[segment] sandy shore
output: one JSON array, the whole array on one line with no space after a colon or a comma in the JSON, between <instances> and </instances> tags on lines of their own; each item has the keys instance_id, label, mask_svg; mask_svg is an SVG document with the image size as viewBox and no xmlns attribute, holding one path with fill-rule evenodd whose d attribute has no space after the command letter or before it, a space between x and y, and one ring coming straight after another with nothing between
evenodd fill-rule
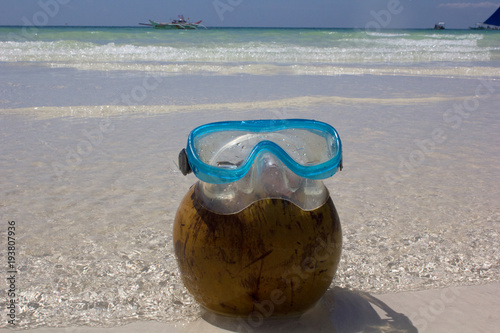
<instances>
[{"instance_id":1,"label":"sandy shore","mask_svg":"<svg viewBox=\"0 0 500 333\"><path fill-rule=\"evenodd\" d=\"M365 331L374 332L414 332L427 333L458 332L495 332L500 324L500 317L498 310L500 303L498 296L500 292L500 284L496 283L481 286L455 287L420 291L375 295L338 288L329 291L314 308L298 318L262 320L258 317L234 319L206 313L195 322L180 325L150 321L140 321L118 327L101 328L89 327L43 328L25 330L30 333L131 333L147 331L151 333L230 332L329 332L343 333ZM11 331L2 328L0 332Z\"/></svg>"},{"instance_id":2,"label":"sandy shore","mask_svg":"<svg viewBox=\"0 0 500 333\"><path fill-rule=\"evenodd\" d=\"M206 122L233 119L280 118L312 118L330 123L339 131L344 147L344 170L325 181L340 215L344 241L342 257L334 283L336 287L302 323L286 322L285 332L290 326L303 328L326 322L332 305L347 294L349 300L336 308L347 309L346 303L361 301L352 290L361 290L386 303L394 312L404 314L420 332L424 326L420 309L432 308L434 312L441 312L441 303L454 297L447 291L441 300L440 289L459 285L464 294L443 311L443 322L438 314L427 320L428 329L455 322L470 328L476 321L488 326L485 316L493 305L473 316L476 300L498 292L500 277L498 238L500 231L499 222L500 138L498 134L498 108L500 86L497 81L453 80L453 89L441 85L452 81L425 78L426 86L417 78L370 78L370 84L378 89L362 96L346 88L340 89L331 81L331 94L324 88L312 89L304 95L299 84L322 87L323 79L304 78L274 97L256 98L235 88L223 101L201 96L191 107L188 102L145 106L96 105L52 106L34 101L1 110L0 217L3 221L16 221L17 275L19 328L68 327L120 327L180 330L208 330L214 321L206 316L183 286L174 256L171 231L176 209L182 197L196 180L193 175L184 178L176 168L177 155L191 129ZM0 285L0 306L5 309L7 298L6 278ZM478 319L467 319L452 307L463 306L465 312ZM353 77L348 82L355 87L365 79ZM242 76L249 87L261 83ZM221 327L231 329L231 323L224 322ZM4 319L0 327L9 327Z\"/></svg>"}]
</instances>

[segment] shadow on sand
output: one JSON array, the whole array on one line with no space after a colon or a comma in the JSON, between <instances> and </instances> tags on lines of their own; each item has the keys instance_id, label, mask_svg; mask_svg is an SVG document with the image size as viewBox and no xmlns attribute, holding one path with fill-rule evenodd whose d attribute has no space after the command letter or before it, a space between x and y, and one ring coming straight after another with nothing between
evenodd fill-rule
<instances>
[{"instance_id":1,"label":"shadow on sand","mask_svg":"<svg viewBox=\"0 0 500 333\"><path fill-rule=\"evenodd\" d=\"M287 318L270 318L263 321L261 317L231 318L222 316L206 311L201 318L209 324L228 331L245 333L250 332L328 332L343 333L366 332L419 332L406 315L397 312L381 301L367 293L336 287L327 291L323 297L316 306L299 317Z\"/></svg>"}]
</instances>

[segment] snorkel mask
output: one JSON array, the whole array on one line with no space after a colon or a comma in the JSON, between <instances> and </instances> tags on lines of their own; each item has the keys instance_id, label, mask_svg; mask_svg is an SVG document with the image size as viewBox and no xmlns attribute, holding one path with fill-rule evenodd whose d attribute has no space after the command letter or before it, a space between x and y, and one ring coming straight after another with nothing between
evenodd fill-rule
<instances>
[{"instance_id":1,"label":"snorkel mask","mask_svg":"<svg viewBox=\"0 0 500 333\"><path fill-rule=\"evenodd\" d=\"M184 175L193 172L196 177L202 181L197 184L197 190L201 193L203 203L211 210L224 214L230 214L241 210L257 200L267 198L279 198L289 200L305 210L315 209L324 203L329 195L321 180L333 176L337 171L342 169L342 152L341 141L337 132L332 126L318 121L302 119L290 119L286 120L260 120L219 122L206 124L196 128L189 135L186 148L179 153L179 168Z\"/></svg>"}]
</instances>

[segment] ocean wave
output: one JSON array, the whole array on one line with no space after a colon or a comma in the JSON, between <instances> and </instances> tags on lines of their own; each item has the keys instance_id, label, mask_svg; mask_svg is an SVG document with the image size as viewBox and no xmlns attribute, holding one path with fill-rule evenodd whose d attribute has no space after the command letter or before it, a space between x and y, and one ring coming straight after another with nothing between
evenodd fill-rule
<instances>
[{"instance_id":1,"label":"ocean wave","mask_svg":"<svg viewBox=\"0 0 500 333\"><path fill-rule=\"evenodd\" d=\"M194 75L219 76L226 76L246 74L263 76L286 75L325 76L354 75L380 75L403 76L440 77L455 78L471 78L486 77L499 78L497 67L478 66L474 67L466 66L430 66L408 66L370 65L356 66L313 64L294 65L286 66L274 64L234 64L212 63L153 63L85 63L48 63L51 68L74 68L79 70L98 71L122 71L158 74L164 76Z\"/></svg>"},{"instance_id":2,"label":"ocean wave","mask_svg":"<svg viewBox=\"0 0 500 333\"><path fill-rule=\"evenodd\" d=\"M475 34L463 34L459 35L449 34L443 33L445 34L439 34L435 33L437 34L427 34L423 36L426 38L441 39L462 40L470 39L471 40L479 40L483 39L483 35Z\"/></svg>"},{"instance_id":3,"label":"ocean wave","mask_svg":"<svg viewBox=\"0 0 500 333\"><path fill-rule=\"evenodd\" d=\"M259 70L268 65L280 73L295 73L297 68L314 67L313 72L323 72L324 68L364 66L368 64L398 66L426 66L438 62L446 63L450 67L464 67L463 63L496 61L499 57L498 35L448 31L442 34L411 30L371 32L362 30L348 29L220 29L186 32L169 32L140 28L67 28L39 29L33 40L8 39L13 33L12 29L0 30L0 62L22 62L39 64L57 67L69 67L108 70L120 70L124 68L140 68L145 66L167 68L175 73L197 70L207 73L214 73L215 69L220 69L224 72L233 72L240 66L246 73L250 68Z\"/></svg>"},{"instance_id":4,"label":"ocean wave","mask_svg":"<svg viewBox=\"0 0 500 333\"><path fill-rule=\"evenodd\" d=\"M165 62L182 63L186 62L219 63L267 63L287 65L317 63L327 64L338 63L368 63L393 62L401 63L447 61L490 61L490 51L496 49L491 47L479 47L476 40L469 39L459 40L442 40L438 42L432 39L418 40L393 39L379 40L374 46L372 41L364 39L338 41L329 46L315 47L277 43L250 42L246 43L231 43L212 45L182 45L178 46L121 44L109 43L102 45L89 42L73 41L62 41L0 42L0 61L9 62L90 62L94 63L111 62Z\"/></svg>"},{"instance_id":5,"label":"ocean wave","mask_svg":"<svg viewBox=\"0 0 500 333\"><path fill-rule=\"evenodd\" d=\"M406 37L411 35L407 33L391 33L373 32L367 32L366 34L370 36L381 37Z\"/></svg>"}]
</instances>

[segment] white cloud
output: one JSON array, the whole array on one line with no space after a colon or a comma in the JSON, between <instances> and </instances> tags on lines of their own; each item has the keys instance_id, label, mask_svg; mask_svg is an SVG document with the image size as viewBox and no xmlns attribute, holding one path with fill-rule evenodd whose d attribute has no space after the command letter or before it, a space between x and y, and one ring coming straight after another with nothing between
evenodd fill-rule
<instances>
[{"instance_id":1,"label":"white cloud","mask_svg":"<svg viewBox=\"0 0 500 333\"><path fill-rule=\"evenodd\" d=\"M473 3L467 2L469 3L448 3L440 4L439 7L453 8L457 9L468 8L495 8L500 7L500 3L484 2L477 3Z\"/></svg>"}]
</instances>

